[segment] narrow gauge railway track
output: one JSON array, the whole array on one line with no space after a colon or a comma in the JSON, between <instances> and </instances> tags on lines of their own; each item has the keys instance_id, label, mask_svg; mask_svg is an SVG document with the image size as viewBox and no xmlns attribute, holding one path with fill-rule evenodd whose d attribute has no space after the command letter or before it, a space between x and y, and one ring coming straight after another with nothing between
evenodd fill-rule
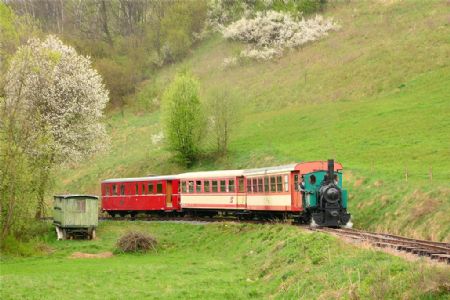
<instances>
[{"instance_id":1,"label":"narrow gauge railway track","mask_svg":"<svg viewBox=\"0 0 450 300\"><path fill-rule=\"evenodd\" d=\"M311 230L330 233L360 241L365 241L375 246L383 248L389 248L410 253L419 256L424 256L440 262L444 262L450 265L450 243L428 241L424 240L420 240L389 234L368 232L362 230L343 228L311 228Z\"/></svg>"},{"instance_id":2,"label":"narrow gauge railway track","mask_svg":"<svg viewBox=\"0 0 450 300\"><path fill-rule=\"evenodd\" d=\"M329 233L359 241L368 242L374 246L382 248L389 248L413 254L417 256L428 257L433 260L450 264L450 243L414 239L390 234L370 232L356 229L344 228L310 227L306 225L298 225L298 226L319 232ZM272 224L289 223L289 221L277 219L273 220L245 220L234 217L223 217L219 218L209 217L201 217L197 216L193 217L181 216L182 217L170 216L147 216L125 217L107 217L103 216L98 219L102 221L167 221L190 222L210 223L223 222L235 222L257 224ZM52 218L47 217L42 219L47 220L51 220Z\"/></svg>"}]
</instances>

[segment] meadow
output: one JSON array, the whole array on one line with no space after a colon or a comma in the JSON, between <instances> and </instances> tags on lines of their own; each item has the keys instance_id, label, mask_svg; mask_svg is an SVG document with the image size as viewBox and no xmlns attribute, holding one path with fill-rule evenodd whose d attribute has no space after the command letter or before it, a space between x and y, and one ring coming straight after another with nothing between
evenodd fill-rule
<instances>
[{"instance_id":1,"label":"meadow","mask_svg":"<svg viewBox=\"0 0 450 300\"><path fill-rule=\"evenodd\" d=\"M297 227L286 225L258 225L229 223L211 224L193 224L162 222L101 222L98 231L98 238L93 241L71 240L57 241L52 227L41 244L41 253L31 257L1 257L1 280L0 293L3 299L124 299L247 299L251 298L300 299L391 299L395 298L412 299L443 299L447 297L450 269L445 266L431 264L421 260L409 262L403 258L390 255L367 246L361 247L347 243L329 235L311 232ZM156 251L143 254L122 254L115 251L115 243L119 236L130 230L144 231L156 237L158 244ZM84 259L71 258L72 252L101 253L107 251L115 253L113 257Z\"/></svg>"},{"instance_id":2,"label":"meadow","mask_svg":"<svg viewBox=\"0 0 450 300\"><path fill-rule=\"evenodd\" d=\"M165 67L138 88L136 96L128 99L128 106L123 112L111 111L106 121L112 142L110 151L73 168L58 172L54 193L99 193L99 182L104 178L143 176L150 174L167 174L187 171L183 166L178 165L160 138L162 130L160 122L159 102L166 86L180 69L189 69L200 81L203 102L216 90L226 90L239 99L239 117L231 131L229 150L226 156L215 155L213 146L214 142L207 132L202 147L202 154L191 170L206 170L263 167L301 161L334 158L343 164L345 169L344 183L349 189L351 198L349 203L356 227L402 234L419 238L450 240L450 190L450 102L449 27L444 2L407 1L387 3L380 5L372 2L334 3L326 10L326 15L334 18L342 27L324 39L286 53L284 57L269 62L241 61L238 65L223 68L223 60L238 53L243 45L225 40L215 33L201 41L183 62Z\"/></svg>"}]
</instances>

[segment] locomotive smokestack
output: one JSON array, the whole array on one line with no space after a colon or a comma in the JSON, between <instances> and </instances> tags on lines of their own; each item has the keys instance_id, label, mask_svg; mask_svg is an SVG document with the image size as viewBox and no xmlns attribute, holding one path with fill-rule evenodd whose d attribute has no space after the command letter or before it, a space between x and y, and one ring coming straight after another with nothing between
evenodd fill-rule
<instances>
[{"instance_id":1,"label":"locomotive smokestack","mask_svg":"<svg viewBox=\"0 0 450 300\"><path fill-rule=\"evenodd\" d=\"M333 159L329 159L328 162L328 172L327 176L328 178L328 182L333 182L334 174L334 161Z\"/></svg>"}]
</instances>

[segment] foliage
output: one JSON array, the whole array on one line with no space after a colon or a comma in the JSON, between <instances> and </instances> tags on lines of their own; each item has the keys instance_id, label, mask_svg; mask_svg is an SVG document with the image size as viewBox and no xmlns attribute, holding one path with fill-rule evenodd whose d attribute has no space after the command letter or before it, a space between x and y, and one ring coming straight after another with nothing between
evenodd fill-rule
<instances>
[{"instance_id":1,"label":"foliage","mask_svg":"<svg viewBox=\"0 0 450 300\"><path fill-rule=\"evenodd\" d=\"M199 145L204 129L204 119L201 105L199 97L199 82L187 72L183 72L178 74L163 94L164 126L165 134L169 148L175 151L179 154L181 160L187 165L192 164L198 153Z\"/></svg>"},{"instance_id":2,"label":"foliage","mask_svg":"<svg viewBox=\"0 0 450 300\"><path fill-rule=\"evenodd\" d=\"M162 29L163 43L162 58L164 62L174 62L185 56L195 41L196 36L200 34L204 27L204 23L206 18L206 1L203 0L199 1L181 1L177 2L169 8L161 22Z\"/></svg>"},{"instance_id":3,"label":"foliage","mask_svg":"<svg viewBox=\"0 0 450 300\"><path fill-rule=\"evenodd\" d=\"M106 148L108 144L105 129L101 122L104 108L108 100L108 93L103 84L101 78L96 71L91 68L91 63L89 58L77 54L73 48L65 45L54 36L50 36L43 42L36 39L30 40L28 44L20 48L13 58L7 77L5 109L10 111L15 107L20 110L20 116L32 130L28 139L29 145L36 145L43 136L48 135L50 140L45 143L45 148L50 148L55 162L76 162L87 156ZM28 147L30 155L38 154L35 147Z\"/></svg>"},{"instance_id":4,"label":"foliage","mask_svg":"<svg viewBox=\"0 0 450 300\"><path fill-rule=\"evenodd\" d=\"M120 252L130 253L142 252L146 252L150 250L156 250L157 242L155 238L148 234L144 232L130 231L121 236L117 243L117 247Z\"/></svg>"},{"instance_id":5,"label":"foliage","mask_svg":"<svg viewBox=\"0 0 450 300\"><path fill-rule=\"evenodd\" d=\"M37 182L34 187L38 196L37 216L42 216L45 209L44 204L44 196L51 183L51 169L55 164L79 162L86 157L108 148L108 141L105 129L101 121L103 110L108 100L108 93L105 89L100 76L91 67L90 58L78 55L74 49L63 44L60 40L53 36L49 36L43 43L37 39L30 40L27 45L20 47L12 59L10 67L6 77L7 83L5 88L6 98L3 104L3 116L13 126L5 129L12 131L11 136L17 131L21 138L18 143L16 139L10 139L6 145L19 147L32 163L37 178ZM11 193L20 192L20 187L13 185ZM17 159L23 159L23 163L27 163L23 156ZM4 172L13 172L10 168Z\"/></svg>"},{"instance_id":6,"label":"foliage","mask_svg":"<svg viewBox=\"0 0 450 300\"><path fill-rule=\"evenodd\" d=\"M270 59L276 56L280 56L284 48L295 48L309 42L315 41L326 35L328 31L336 29L337 25L330 19L325 19L321 16L317 15L313 18L307 19L303 19L300 21L288 14L274 11L263 12L265 13L258 12L254 18L248 18L244 17L224 28L222 32L224 37L230 39L246 42L251 45L241 52L241 56L265 60Z\"/></svg>"},{"instance_id":7,"label":"foliage","mask_svg":"<svg viewBox=\"0 0 450 300\"><path fill-rule=\"evenodd\" d=\"M215 90L210 95L207 101L209 121L209 129L211 132L217 148L217 153L224 155L227 151L230 138L238 120L239 120L239 104L237 100L238 98L227 90Z\"/></svg>"}]
</instances>

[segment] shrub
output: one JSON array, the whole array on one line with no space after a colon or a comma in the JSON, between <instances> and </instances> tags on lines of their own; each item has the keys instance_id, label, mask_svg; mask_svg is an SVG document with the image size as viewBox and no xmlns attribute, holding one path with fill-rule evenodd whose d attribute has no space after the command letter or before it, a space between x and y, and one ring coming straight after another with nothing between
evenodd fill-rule
<instances>
[{"instance_id":1,"label":"shrub","mask_svg":"<svg viewBox=\"0 0 450 300\"><path fill-rule=\"evenodd\" d=\"M155 238L148 234L140 232L131 231L123 235L117 242L117 247L120 252L127 252L125 253L134 252L146 252L149 250L156 250L157 242Z\"/></svg>"},{"instance_id":2,"label":"shrub","mask_svg":"<svg viewBox=\"0 0 450 300\"><path fill-rule=\"evenodd\" d=\"M198 81L185 71L178 74L174 80L169 86L163 95L164 135L170 149L175 151L184 164L189 165L193 163L198 155L200 142L204 131L204 115L199 97L199 85Z\"/></svg>"},{"instance_id":3,"label":"shrub","mask_svg":"<svg viewBox=\"0 0 450 300\"><path fill-rule=\"evenodd\" d=\"M245 42L249 44L248 48L241 52L241 56L265 60L281 55L284 48L295 48L309 42L317 40L326 35L329 30L337 29L337 25L330 19L325 19L321 16L317 15L313 18L300 20L288 13L272 11L266 12L258 12L254 18L248 18L244 17L224 28L221 32L225 38Z\"/></svg>"}]
</instances>

